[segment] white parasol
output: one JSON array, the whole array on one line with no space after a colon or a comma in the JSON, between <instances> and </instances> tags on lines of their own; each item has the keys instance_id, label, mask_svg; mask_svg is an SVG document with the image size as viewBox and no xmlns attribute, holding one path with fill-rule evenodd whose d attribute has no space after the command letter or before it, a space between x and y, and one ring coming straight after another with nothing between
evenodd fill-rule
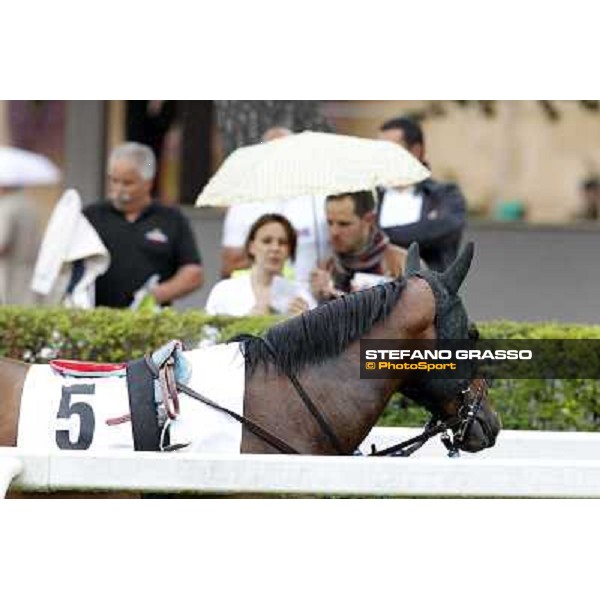
<instances>
[{"instance_id":1,"label":"white parasol","mask_svg":"<svg viewBox=\"0 0 600 600\"><path fill-rule=\"evenodd\" d=\"M14 147L4 146L0 146L0 187L16 187L50 185L59 183L61 176L60 170L45 156Z\"/></svg>"},{"instance_id":2,"label":"white parasol","mask_svg":"<svg viewBox=\"0 0 600 600\"><path fill-rule=\"evenodd\" d=\"M196 202L196 206L226 206L239 203L259 201L276 201L303 196L313 197L364 190L373 190L378 186L391 187L408 186L419 182L430 176L430 172L411 154L399 145L388 141L374 140L335 134L306 131L302 133L251 146L240 148L230 155L204 188Z\"/></svg>"}]
</instances>

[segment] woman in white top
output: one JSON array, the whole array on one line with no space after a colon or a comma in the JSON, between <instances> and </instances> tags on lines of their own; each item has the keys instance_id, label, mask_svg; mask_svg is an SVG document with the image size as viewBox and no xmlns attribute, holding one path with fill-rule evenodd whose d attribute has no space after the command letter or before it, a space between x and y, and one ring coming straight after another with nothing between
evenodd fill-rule
<instances>
[{"instance_id":1,"label":"woman in white top","mask_svg":"<svg viewBox=\"0 0 600 600\"><path fill-rule=\"evenodd\" d=\"M282 274L285 263L289 258L294 259L297 242L296 232L288 219L282 215L273 213L261 216L251 227L245 244L245 249L253 264L248 272L240 276L218 282L210 292L206 305L206 313L237 316L273 314L274 313L296 315L316 305L310 293L298 283L284 278Z\"/></svg>"}]
</instances>

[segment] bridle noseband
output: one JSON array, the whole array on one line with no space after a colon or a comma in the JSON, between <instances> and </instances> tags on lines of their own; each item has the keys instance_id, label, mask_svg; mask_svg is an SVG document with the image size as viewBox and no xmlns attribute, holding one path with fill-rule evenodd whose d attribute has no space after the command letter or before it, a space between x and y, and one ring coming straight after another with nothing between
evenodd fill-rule
<instances>
[{"instance_id":1,"label":"bridle noseband","mask_svg":"<svg viewBox=\"0 0 600 600\"><path fill-rule=\"evenodd\" d=\"M377 450L373 444L369 456L409 456L419 449L430 439L440 433L441 439L448 451L449 457L456 457L460 454L459 450L465 439L467 434L479 411L484 397L488 388L488 382L483 378L476 392L472 391L473 381L461 392L462 402L455 416L443 419L438 415L433 415L424 427L423 433L410 439L382 450ZM484 422L479 422L489 438L489 432Z\"/></svg>"},{"instance_id":2,"label":"bridle noseband","mask_svg":"<svg viewBox=\"0 0 600 600\"><path fill-rule=\"evenodd\" d=\"M457 427L457 431L454 433L454 428L450 426L449 430L453 432L452 438L448 432L448 429L441 435L441 439L447 449L450 457L459 455L459 449L463 443L467 434L481 407L484 395L487 392L488 386L487 380L481 379L482 383L478 388L477 392L473 393L472 388L472 383L464 390L461 392L464 398L463 402L459 408L456 416L459 420ZM480 423L484 430L487 426L481 420ZM486 435L490 432L485 431Z\"/></svg>"}]
</instances>

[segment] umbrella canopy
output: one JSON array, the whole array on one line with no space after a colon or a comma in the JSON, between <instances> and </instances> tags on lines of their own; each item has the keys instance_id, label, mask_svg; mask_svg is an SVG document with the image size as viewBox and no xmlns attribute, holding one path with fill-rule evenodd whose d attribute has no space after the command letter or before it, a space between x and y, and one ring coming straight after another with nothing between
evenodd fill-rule
<instances>
[{"instance_id":1,"label":"umbrella canopy","mask_svg":"<svg viewBox=\"0 0 600 600\"><path fill-rule=\"evenodd\" d=\"M61 175L60 171L49 159L42 155L13 147L5 146L0 146L0 186L5 187L16 187L46 185L51 185L59 182Z\"/></svg>"},{"instance_id":2,"label":"umbrella canopy","mask_svg":"<svg viewBox=\"0 0 600 600\"><path fill-rule=\"evenodd\" d=\"M412 185L430 177L430 172L413 155L395 143L334 134L307 131L302 133L239 149L233 152L207 184L197 200L196 206L221 206L256 201L276 201L302 196L320 196L364 190L371 190L378 186L392 187Z\"/></svg>"}]
</instances>

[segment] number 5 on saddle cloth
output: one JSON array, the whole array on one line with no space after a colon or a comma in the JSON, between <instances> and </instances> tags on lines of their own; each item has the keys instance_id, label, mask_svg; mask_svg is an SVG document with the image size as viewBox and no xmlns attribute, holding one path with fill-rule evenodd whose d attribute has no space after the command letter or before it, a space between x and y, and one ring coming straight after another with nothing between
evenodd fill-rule
<instances>
[{"instance_id":1,"label":"number 5 on saddle cloth","mask_svg":"<svg viewBox=\"0 0 600 600\"><path fill-rule=\"evenodd\" d=\"M130 410L129 414L107 419L107 425L118 425L131 420L134 446L135 450L151 451L169 449L168 426L170 420L176 419L179 413L179 402L176 387L177 382L186 384L190 381L192 372L191 365L184 355L182 343L178 340L172 340L155 351L151 356L127 363L108 364L65 360L49 361L54 372L64 376L85 378L126 377ZM153 402L148 402L149 397L153 398Z\"/></svg>"}]
</instances>

